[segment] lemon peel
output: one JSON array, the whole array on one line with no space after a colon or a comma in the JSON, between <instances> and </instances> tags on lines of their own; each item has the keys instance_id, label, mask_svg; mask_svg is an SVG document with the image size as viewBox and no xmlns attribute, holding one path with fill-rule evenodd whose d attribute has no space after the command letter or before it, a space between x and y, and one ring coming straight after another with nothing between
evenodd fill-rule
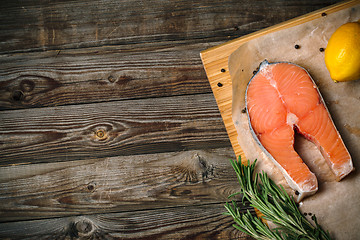
<instances>
[{"instance_id":1,"label":"lemon peel","mask_svg":"<svg viewBox=\"0 0 360 240\"><path fill-rule=\"evenodd\" d=\"M325 63L328 70L333 81L338 82L351 81L360 79L360 19L359 21L346 23L339 27L331 36L328 42L328 44L325 50Z\"/></svg>"}]
</instances>

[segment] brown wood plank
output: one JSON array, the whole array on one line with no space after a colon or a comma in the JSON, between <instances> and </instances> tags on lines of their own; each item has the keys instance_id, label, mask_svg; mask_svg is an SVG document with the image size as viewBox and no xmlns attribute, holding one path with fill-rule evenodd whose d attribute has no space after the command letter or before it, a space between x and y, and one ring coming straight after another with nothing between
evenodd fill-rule
<instances>
[{"instance_id":1,"label":"brown wood plank","mask_svg":"<svg viewBox=\"0 0 360 240\"><path fill-rule=\"evenodd\" d=\"M194 149L204 149L231 146L212 94L195 95L114 102L30 109L2 111L0 115L0 165L27 163L48 162L75 160L97 157L151 153L178 151Z\"/></svg>"},{"instance_id":2,"label":"brown wood plank","mask_svg":"<svg viewBox=\"0 0 360 240\"><path fill-rule=\"evenodd\" d=\"M0 223L0 238L4 239L35 239L39 240L48 239L120 239L124 240L167 239L221 240L225 239L234 240L250 240L251 238L236 230L232 226L233 220L228 216L223 216L224 208L222 203L217 204L206 204L191 206L140 211L81 216L19 222Z\"/></svg>"},{"instance_id":3,"label":"brown wood plank","mask_svg":"<svg viewBox=\"0 0 360 240\"><path fill-rule=\"evenodd\" d=\"M313 5L311 0L307 5L289 2L284 6L276 2L269 9L264 2L257 2L255 7L251 1L244 3L236 1L223 2L213 1L202 3L202 1L189 3L181 1L162 2L162 3L146 1L142 9L135 10L134 16L127 16L128 12L123 12L133 4L126 1L116 5L111 1L102 1L90 5L85 2L36 2L7 3L0 12L7 21L0 22L0 47L5 49L0 61L0 110L97 102L139 98L158 97L211 92L199 56L200 51L227 41L231 39L288 19L318 8L318 4ZM96 13L95 17L103 23L100 31L98 27L99 41L93 41L92 36L97 23L91 15L91 20L73 11L76 7ZM120 24L120 28L112 32L111 36L101 36L115 27L110 24L105 24L109 17ZM13 49L22 52L27 50L54 50L27 54L5 54ZM169 27L182 21L186 23L186 29L176 29ZM163 22L167 27L154 27L153 19L155 12L157 21ZM138 28L142 24L151 26L145 33ZM147 20L136 23L138 14ZM133 29L133 38L130 31L120 31L124 28ZM161 4L161 8L153 9L154 4ZM114 11L121 6L119 13L114 16ZM268 12L267 16L262 16L263 8ZM165 16L171 14L165 9L172 9L171 18ZM94 48L83 50L79 48L93 46ZM193 18L197 18L197 24L192 24ZM59 38L53 41L53 33ZM43 30L44 26L52 29ZM78 48L71 50L64 50L68 48ZM230 9L228 4L235 7ZM134 19L130 22L127 18ZM266 18L259 20L261 16ZM238 14L244 12L248 14Z\"/></svg>"},{"instance_id":4,"label":"brown wood plank","mask_svg":"<svg viewBox=\"0 0 360 240\"><path fill-rule=\"evenodd\" d=\"M230 147L205 151L197 150L175 153L165 153L83 160L79 161L0 167L0 222L69 216L84 214L103 213L136 210L142 210L210 203L225 203L229 195L238 191L238 185L235 173L230 164L229 159L235 159L234 151Z\"/></svg>"},{"instance_id":5,"label":"brown wood plank","mask_svg":"<svg viewBox=\"0 0 360 240\"><path fill-rule=\"evenodd\" d=\"M110 45L121 45L151 43L166 45L177 43L200 42L204 43L237 37L272 25L337 2L336 0L316 1L306 0L301 2L293 0L256 1L248 0L240 1L234 0L218 1L212 0L204 1L198 0L189 2L180 0L170 1L165 0L136 2L129 0L119 2L112 0L91 1L82 1L5 1L0 12L0 52L41 51L55 49L77 48Z\"/></svg>"},{"instance_id":6,"label":"brown wood plank","mask_svg":"<svg viewBox=\"0 0 360 240\"><path fill-rule=\"evenodd\" d=\"M142 49L138 46L134 46L130 49L126 46L118 46L71 50L53 51L30 53L14 54L4 57L0 57L0 110L73 104L156 97L183 95L203 93L212 93L199 56L200 51L204 49L202 44L190 44L160 49Z\"/></svg>"},{"instance_id":7,"label":"brown wood plank","mask_svg":"<svg viewBox=\"0 0 360 240\"><path fill-rule=\"evenodd\" d=\"M66 104L94 102L124 99L129 98L138 98L158 96L159 92L163 96L199 93L200 92L210 92L197 54L205 48L211 46L206 44L189 45L192 41L184 40L185 42L177 49L158 54L145 52L151 49L161 49L165 48L152 41L140 42L143 44L134 44L130 42L117 48L95 49L89 50L88 54L83 51L55 51L47 53L26 55L4 55L1 63L4 70L1 74L0 103L0 109L61 105ZM53 3L48 5L44 3L32 6L28 2L21 6L12 4L7 5L9 11L5 11L6 5L1 13L5 14L20 11L24 14L34 14L38 16L37 11L45 10L40 15L51 14L49 21L54 21L58 24L60 19L54 15L66 13L65 9L73 8L72 4L80 4L69 2L63 3ZM16 18L15 23L27 20L21 24L26 24L27 28L21 28L12 27L11 31L24 31L32 26L28 20L34 17ZM203 11L214 11L218 3L212 2ZM170 47L180 44L175 41L171 41ZM10 25L6 25L1 33L6 33L6 28ZM223 14L235 14L228 10ZM24 39L16 42L25 43ZM64 41L72 38L67 36ZM247 22L248 15L243 21ZM82 16L79 22L84 21ZM183 11L189 11L186 7ZM15 13L10 16L17 16ZM187 54L177 54L182 52ZM14 39L9 37L10 41Z\"/></svg>"}]
</instances>

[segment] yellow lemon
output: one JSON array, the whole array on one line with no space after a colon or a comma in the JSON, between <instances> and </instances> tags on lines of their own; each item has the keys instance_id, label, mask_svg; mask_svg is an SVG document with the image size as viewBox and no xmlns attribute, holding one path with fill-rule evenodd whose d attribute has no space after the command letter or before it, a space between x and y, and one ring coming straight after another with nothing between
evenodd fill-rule
<instances>
[{"instance_id":1,"label":"yellow lemon","mask_svg":"<svg viewBox=\"0 0 360 240\"><path fill-rule=\"evenodd\" d=\"M336 82L341 81L349 81L356 80L360 79L360 20L357 22L351 22L344 24L337 29L332 35L329 40L325 52L325 62L326 66L329 71L331 78Z\"/></svg>"}]
</instances>

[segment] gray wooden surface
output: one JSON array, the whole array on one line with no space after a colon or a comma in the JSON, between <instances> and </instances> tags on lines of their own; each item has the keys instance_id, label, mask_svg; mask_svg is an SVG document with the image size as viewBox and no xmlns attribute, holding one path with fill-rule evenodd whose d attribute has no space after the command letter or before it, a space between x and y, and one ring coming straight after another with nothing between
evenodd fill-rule
<instances>
[{"instance_id":1,"label":"gray wooden surface","mask_svg":"<svg viewBox=\"0 0 360 240\"><path fill-rule=\"evenodd\" d=\"M302 1L269 0L265 1L239 0L215 1L209 0L187 1L118 1L110 0L88 1L65 1L25 0L3 2L0 14L0 239L250 239L232 227L232 219L223 215L226 196L237 191L236 178L228 160L235 157L200 59L200 51L261 29L333 4L334 0Z\"/></svg>"}]
</instances>

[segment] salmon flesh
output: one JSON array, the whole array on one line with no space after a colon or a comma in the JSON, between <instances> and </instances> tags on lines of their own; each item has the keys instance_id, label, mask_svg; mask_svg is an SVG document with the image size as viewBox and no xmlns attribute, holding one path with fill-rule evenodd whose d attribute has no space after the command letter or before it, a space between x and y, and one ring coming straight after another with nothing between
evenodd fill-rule
<instances>
[{"instance_id":1,"label":"salmon flesh","mask_svg":"<svg viewBox=\"0 0 360 240\"><path fill-rule=\"evenodd\" d=\"M333 122L322 97L316 85L308 72L300 66L288 62L270 63L265 60L261 64L258 71L252 78L247 86L245 99L250 129L255 140L261 148L282 172L289 185L296 192L298 202L305 196L314 194L318 189L318 183L315 175L302 160L294 148L295 130L316 145L334 174L339 181L347 175L354 169L351 157L342 139Z\"/></svg>"}]
</instances>

